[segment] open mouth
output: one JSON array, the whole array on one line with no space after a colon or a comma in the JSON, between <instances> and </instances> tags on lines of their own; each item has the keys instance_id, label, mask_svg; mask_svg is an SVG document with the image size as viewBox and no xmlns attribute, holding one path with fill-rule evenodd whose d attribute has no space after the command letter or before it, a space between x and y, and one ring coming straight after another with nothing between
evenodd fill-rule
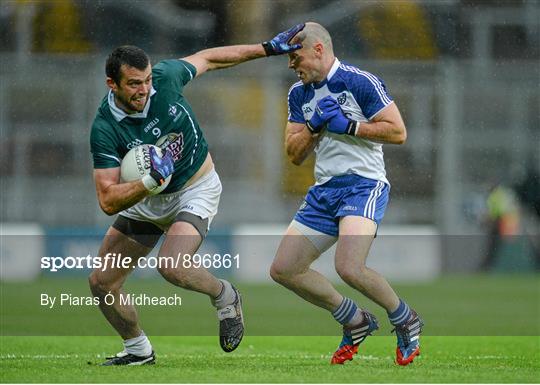
<instances>
[{"instance_id":1,"label":"open mouth","mask_svg":"<svg viewBox=\"0 0 540 385\"><path fill-rule=\"evenodd\" d=\"M133 103L134 103L140 106L144 106L146 100L146 96L143 97L133 98Z\"/></svg>"}]
</instances>

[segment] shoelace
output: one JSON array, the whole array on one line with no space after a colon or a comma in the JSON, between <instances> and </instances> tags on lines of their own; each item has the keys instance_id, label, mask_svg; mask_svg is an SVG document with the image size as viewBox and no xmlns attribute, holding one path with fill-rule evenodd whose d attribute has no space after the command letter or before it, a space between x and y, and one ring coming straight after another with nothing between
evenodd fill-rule
<instances>
[{"instance_id":1,"label":"shoelace","mask_svg":"<svg viewBox=\"0 0 540 385\"><path fill-rule=\"evenodd\" d=\"M407 346L411 343L410 334L406 326L406 325L402 327L397 327L397 326L393 329L392 329L391 333L395 332L398 338L398 343L403 346Z\"/></svg>"},{"instance_id":2,"label":"shoelace","mask_svg":"<svg viewBox=\"0 0 540 385\"><path fill-rule=\"evenodd\" d=\"M351 338L354 345L360 344L361 343L376 330L378 329L377 320L369 314L364 312L365 321L361 324L353 329L348 330L348 334Z\"/></svg>"},{"instance_id":3,"label":"shoelace","mask_svg":"<svg viewBox=\"0 0 540 385\"><path fill-rule=\"evenodd\" d=\"M398 343L402 346L406 347L410 344L412 340L419 336L421 332L423 324L422 320L416 316L416 317L411 320L402 326L396 326L391 332L395 332L398 338Z\"/></svg>"}]
</instances>

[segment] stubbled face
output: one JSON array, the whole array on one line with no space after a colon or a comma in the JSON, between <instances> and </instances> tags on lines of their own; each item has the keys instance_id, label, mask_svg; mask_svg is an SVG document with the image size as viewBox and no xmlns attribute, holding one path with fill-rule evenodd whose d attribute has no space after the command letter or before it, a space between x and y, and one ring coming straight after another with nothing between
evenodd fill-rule
<instances>
[{"instance_id":1,"label":"stubbled face","mask_svg":"<svg viewBox=\"0 0 540 385\"><path fill-rule=\"evenodd\" d=\"M115 83L112 79L107 78L107 83L114 93L117 106L128 114L142 112L148 100L152 86L152 69L150 64L144 71L124 64L120 68L121 76L119 84Z\"/></svg>"},{"instance_id":2,"label":"stubbled face","mask_svg":"<svg viewBox=\"0 0 540 385\"><path fill-rule=\"evenodd\" d=\"M322 55L321 52L316 49L316 46L304 46L304 47L289 54L288 67L294 70L299 79L305 84L323 81L325 75L322 75L322 63L321 59Z\"/></svg>"}]
</instances>

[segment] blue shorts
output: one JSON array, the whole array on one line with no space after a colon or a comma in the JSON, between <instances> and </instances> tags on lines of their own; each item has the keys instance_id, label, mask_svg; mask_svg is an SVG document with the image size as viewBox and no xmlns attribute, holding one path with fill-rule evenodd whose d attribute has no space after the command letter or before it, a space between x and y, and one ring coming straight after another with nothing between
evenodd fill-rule
<instances>
[{"instance_id":1,"label":"blue shorts","mask_svg":"<svg viewBox=\"0 0 540 385\"><path fill-rule=\"evenodd\" d=\"M325 234L338 237L339 218L347 216L360 216L368 218L379 224L383 217L388 202L390 186L383 182L362 177L355 174L351 174L334 177L322 185L311 186L302 205L293 219L308 227Z\"/></svg>"}]
</instances>

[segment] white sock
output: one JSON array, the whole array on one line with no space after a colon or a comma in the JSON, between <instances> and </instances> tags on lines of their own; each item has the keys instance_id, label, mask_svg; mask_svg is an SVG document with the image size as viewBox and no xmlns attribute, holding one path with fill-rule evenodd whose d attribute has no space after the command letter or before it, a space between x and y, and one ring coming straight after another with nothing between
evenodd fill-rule
<instances>
[{"instance_id":1,"label":"white sock","mask_svg":"<svg viewBox=\"0 0 540 385\"><path fill-rule=\"evenodd\" d=\"M214 299L212 299L212 303L217 309L221 309L227 306L233 304L236 299L236 294L231 284L227 280L220 279L223 286L220 294Z\"/></svg>"},{"instance_id":2,"label":"white sock","mask_svg":"<svg viewBox=\"0 0 540 385\"><path fill-rule=\"evenodd\" d=\"M353 316L344 326L349 327L354 326L360 324L363 320L364 317L360 308L357 308L355 313Z\"/></svg>"},{"instance_id":3,"label":"white sock","mask_svg":"<svg viewBox=\"0 0 540 385\"><path fill-rule=\"evenodd\" d=\"M124 349L126 353L141 357L149 356L152 352L152 347L146 335L141 330L141 335L137 337L125 340L124 341Z\"/></svg>"}]
</instances>

